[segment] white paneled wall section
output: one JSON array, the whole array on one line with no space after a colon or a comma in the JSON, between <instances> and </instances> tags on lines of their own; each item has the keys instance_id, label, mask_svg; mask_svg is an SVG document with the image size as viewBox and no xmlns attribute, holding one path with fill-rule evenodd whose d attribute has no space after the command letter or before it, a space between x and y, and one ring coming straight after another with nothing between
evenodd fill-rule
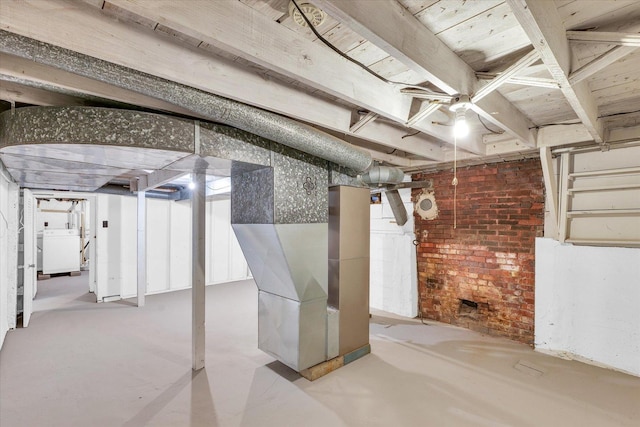
<instances>
[{"instance_id":1,"label":"white paneled wall section","mask_svg":"<svg viewBox=\"0 0 640 427\"><path fill-rule=\"evenodd\" d=\"M98 300L136 296L136 198L103 194L98 196L97 211L97 291ZM188 200L179 202L147 198L147 223L147 294L151 294L187 288L191 286L191 225L190 204ZM250 275L245 259L230 226L230 200L207 201L207 244L206 284L210 284L247 279Z\"/></svg>"},{"instance_id":2,"label":"white paneled wall section","mask_svg":"<svg viewBox=\"0 0 640 427\"><path fill-rule=\"evenodd\" d=\"M538 238L536 244L535 321L535 345L537 350L585 361L589 361L640 376L640 313L637 303L640 299L640 248L612 248L581 246L560 243L552 239Z\"/></svg>"},{"instance_id":3,"label":"white paneled wall section","mask_svg":"<svg viewBox=\"0 0 640 427\"><path fill-rule=\"evenodd\" d=\"M383 193L381 204L372 204L370 208L371 217L370 252L370 307L409 317L417 316L418 299L416 261L416 249L413 243L415 239L413 209L413 203L411 199L411 189L402 189L400 193L408 213L408 221L402 226L397 225L387 199Z\"/></svg>"},{"instance_id":4,"label":"white paneled wall section","mask_svg":"<svg viewBox=\"0 0 640 427\"><path fill-rule=\"evenodd\" d=\"M16 327L17 277L18 225L18 210L19 188L10 178L4 166L0 161L0 349L8 330Z\"/></svg>"}]
</instances>

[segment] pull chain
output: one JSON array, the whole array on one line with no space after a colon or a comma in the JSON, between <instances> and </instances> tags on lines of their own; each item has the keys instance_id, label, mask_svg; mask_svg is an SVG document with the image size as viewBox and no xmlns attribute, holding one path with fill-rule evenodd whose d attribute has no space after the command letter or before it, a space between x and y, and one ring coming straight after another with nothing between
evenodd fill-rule
<instances>
[{"instance_id":1,"label":"pull chain","mask_svg":"<svg viewBox=\"0 0 640 427\"><path fill-rule=\"evenodd\" d=\"M457 187L458 183L457 174L457 137L454 133L454 176L452 182L453 187L454 185L454 196L453 205L454 219L453 228L456 229L457 223Z\"/></svg>"}]
</instances>

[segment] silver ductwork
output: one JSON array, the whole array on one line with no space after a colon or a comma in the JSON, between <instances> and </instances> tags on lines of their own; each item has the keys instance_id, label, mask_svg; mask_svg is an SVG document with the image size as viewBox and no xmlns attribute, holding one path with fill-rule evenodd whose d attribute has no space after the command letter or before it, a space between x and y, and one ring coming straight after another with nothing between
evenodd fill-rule
<instances>
[{"instance_id":1,"label":"silver ductwork","mask_svg":"<svg viewBox=\"0 0 640 427\"><path fill-rule=\"evenodd\" d=\"M258 347L279 360L296 371L300 371L323 362L327 359L327 309L328 287L327 257L328 249L328 227L326 223L316 224L233 224L234 230L259 290L258 305L259 332L258 337Z\"/></svg>"},{"instance_id":2,"label":"silver ductwork","mask_svg":"<svg viewBox=\"0 0 640 427\"><path fill-rule=\"evenodd\" d=\"M357 172L364 172L373 165L371 155L337 138L307 125L285 117L191 87L140 72L115 64L8 32L0 29L0 52L31 60L37 63L65 70L71 73L93 79L164 101L191 111L197 116L216 122L232 126L351 169Z\"/></svg>"},{"instance_id":3,"label":"silver ductwork","mask_svg":"<svg viewBox=\"0 0 640 427\"><path fill-rule=\"evenodd\" d=\"M365 184L371 187L379 187L385 185L403 183L405 173L401 169L394 167L376 165L372 167L367 171L360 175L360 180Z\"/></svg>"},{"instance_id":4,"label":"silver ductwork","mask_svg":"<svg viewBox=\"0 0 640 427\"><path fill-rule=\"evenodd\" d=\"M394 167L375 165L366 172L359 176L360 181L369 186L374 188L385 187L391 185L399 184L403 182L405 174L401 169ZM397 224L401 226L407 222L408 216L405 206L397 189L386 189L385 194L395 218Z\"/></svg>"}]
</instances>

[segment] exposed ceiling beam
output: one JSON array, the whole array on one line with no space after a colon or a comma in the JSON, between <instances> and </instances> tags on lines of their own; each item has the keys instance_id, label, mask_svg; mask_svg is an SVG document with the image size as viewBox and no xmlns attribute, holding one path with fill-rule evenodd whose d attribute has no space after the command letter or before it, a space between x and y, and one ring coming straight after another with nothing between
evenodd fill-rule
<instances>
[{"instance_id":1,"label":"exposed ceiling beam","mask_svg":"<svg viewBox=\"0 0 640 427\"><path fill-rule=\"evenodd\" d=\"M573 85L587 78L611 64L633 52L637 49L637 47L623 46L617 46L601 55L574 71L569 76L569 82Z\"/></svg>"},{"instance_id":2,"label":"exposed ceiling beam","mask_svg":"<svg viewBox=\"0 0 640 427\"><path fill-rule=\"evenodd\" d=\"M151 190L166 184L174 180L187 174L183 171L165 170L157 170L149 174L144 175L144 174L130 180L130 191L135 192Z\"/></svg>"},{"instance_id":3,"label":"exposed ceiling beam","mask_svg":"<svg viewBox=\"0 0 640 427\"><path fill-rule=\"evenodd\" d=\"M561 90L569 103L596 142L602 143L604 139L604 132L602 123L598 119L598 106L585 80L572 86L568 79L571 61L571 52L562 20L554 3L534 0L507 0L514 14L550 72L553 78L560 83Z\"/></svg>"},{"instance_id":4,"label":"exposed ceiling beam","mask_svg":"<svg viewBox=\"0 0 640 427\"><path fill-rule=\"evenodd\" d=\"M398 156L392 154L382 153L378 151L371 149L365 148L361 148L370 153L373 159L380 162L384 162L391 163L397 166L402 167L411 167L412 163L411 159L406 158Z\"/></svg>"},{"instance_id":5,"label":"exposed ceiling beam","mask_svg":"<svg viewBox=\"0 0 640 427\"><path fill-rule=\"evenodd\" d=\"M476 92L471 99L474 103L479 101L508 81L511 77L539 60L539 53L534 49L523 56L493 79L478 90Z\"/></svg>"},{"instance_id":6,"label":"exposed ceiling beam","mask_svg":"<svg viewBox=\"0 0 640 427\"><path fill-rule=\"evenodd\" d=\"M57 94L71 96L76 96L79 100L97 98L135 105L146 108L186 115L193 115L193 113L187 110L166 102L139 94L91 79L69 73L59 69L36 63L28 59L18 57L0 52L0 80L6 83L10 81L20 82L23 87L29 87L46 91L52 95ZM62 98L54 104L44 103L45 99L33 98L30 103L36 105L82 105L82 103L73 104L64 102Z\"/></svg>"},{"instance_id":7,"label":"exposed ceiling beam","mask_svg":"<svg viewBox=\"0 0 640 427\"><path fill-rule=\"evenodd\" d=\"M351 122L352 108L306 92L265 75L245 68L229 60L214 56L204 50L177 44L166 38L159 38L149 29L127 25L99 12L90 5L50 0L46 2L17 2L3 3L0 19L0 28L87 55L180 83L339 132L348 134ZM35 80L78 90L98 96L153 108L181 113L167 106L148 103L132 92L124 91L91 79L86 79L52 67L25 60L14 63L5 61L10 55L4 55L0 64L2 68ZM407 132L383 122L378 128L378 133L359 132L357 136L378 144L396 148L405 145L402 138ZM423 157L436 160L445 158L439 143L424 135L419 139L421 143L399 149ZM105 37L94 37L97 27ZM49 105L31 98L35 105ZM70 32L75 37L67 37Z\"/></svg>"},{"instance_id":8,"label":"exposed ceiling beam","mask_svg":"<svg viewBox=\"0 0 640 427\"><path fill-rule=\"evenodd\" d=\"M569 40L574 41L593 43L616 44L614 45L627 46L640 47L640 33L625 33L611 32L589 31L567 31L566 35Z\"/></svg>"},{"instance_id":9,"label":"exposed ceiling beam","mask_svg":"<svg viewBox=\"0 0 640 427\"><path fill-rule=\"evenodd\" d=\"M593 143L593 139L584 125L580 123L574 124L564 124L544 126L539 129L537 135L537 147L555 147L589 142ZM514 139L508 135L484 135L483 139L487 146L487 154L505 153L522 150L523 147Z\"/></svg>"},{"instance_id":10,"label":"exposed ceiling beam","mask_svg":"<svg viewBox=\"0 0 640 427\"><path fill-rule=\"evenodd\" d=\"M349 128L349 132L352 133L357 133L362 127L375 120L378 116L378 114L371 112L367 112L366 114L361 117Z\"/></svg>"},{"instance_id":11,"label":"exposed ceiling beam","mask_svg":"<svg viewBox=\"0 0 640 427\"><path fill-rule=\"evenodd\" d=\"M395 0L375 1L375 7L371 7L372 3L367 0L316 0L315 3L331 15L377 46L450 95L459 94L473 95L480 87L473 69L431 32L426 27ZM528 145L534 146L535 142L531 130L532 124L520 111L515 108L500 94L493 92L476 105L476 111L485 118L504 129Z\"/></svg>"},{"instance_id":12,"label":"exposed ceiling beam","mask_svg":"<svg viewBox=\"0 0 640 427\"><path fill-rule=\"evenodd\" d=\"M412 127L429 116L434 113L440 108L441 104L438 102L431 102L425 107L421 110L412 116L407 120L407 126Z\"/></svg>"},{"instance_id":13,"label":"exposed ceiling beam","mask_svg":"<svg viewBox=\"0 0 640 427\"><path fill-rule=\"evenodd\" d=\"M315 43L270 19L254 9L239 1L207 1L193 2L186 8L183 3L170 0L109 0L109 2L130 13L161 24L172 30L208 44L316 89L354 104L400 123L404 123L408 115L412 100L399 95L398 88L375 77L330 50L326 46ZM423 122L417 129L434 137L447 141L453 140L449 131ZM261 33L261 37L255 37L256 30Z\"/></svg>"},{"instance_id":14,"label":"exposed ceiling beam","mask_svg":"<svg viewBox=\"0 0 640 427\"><path fill-rule=\"evenodd\" d=\"M640 141L640 125L636 126L622 127L616 128L612 128L607 130L607 141L612 143L616 142L631 141Z\"/></svg>"},{"instance_id":15,"label":"exposed ceiling beam","mask_svg":"<svg viewBox=\"0 0 640 427\"><path fill-rule=\"evenodd\" d=\"M559 89L560 87L559 83L552 79L548 78L544 78L524 76L512 76L508 81L509 83L528 86L555 89Z\"/></svg>"},{"instance_id":16,"label":"exposed ceiling beam","mask_svg":"<svg viewBox=\"0 0 640 427\"><path fill-rule=\"evenodd\" d=\"M45 106L57 106L62 105L77 106L84 105L84 101L80 98L60 93L51 92L40 88L25 86L15 82L5 80L0 75L0 99L12 102L18 102L26 104L31 104Z\"/></svg>"},{"instance_id":17,"label":"exposed ceiling beam","mask_svg":"<svg viewBox=\"0 0 640 427\"><path fill-rule=\"evenodd\" d=\"M459 57L398 2L394 0L376 1L374 8L369 0L317 0L313 2L326 12L377 46L450 95L472 93L475 88L473 70Z\"/></svg>"},{"instance_id":18,"label":"exposed ceiling beam","mask_svg":"<svg viewBox=\"0 0 640 427\"><path fill-rule=\"evenodd\" d=\"M553 147L593 141L593 137L588 130L583 124L577 124L557 125L547 126L540 129L538 133L538 147Z\"/></svg>"}]
</instances>

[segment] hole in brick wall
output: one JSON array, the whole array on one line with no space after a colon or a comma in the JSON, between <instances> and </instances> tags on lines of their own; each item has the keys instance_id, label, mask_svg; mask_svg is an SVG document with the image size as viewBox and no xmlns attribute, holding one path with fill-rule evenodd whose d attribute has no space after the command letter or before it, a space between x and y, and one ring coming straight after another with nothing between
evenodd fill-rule
<instances>
[{"instance_id":1,"label":"hole in brick wall","mask_svg":"<svg viewBox=\"0 0 640 427\"><path fill-rule=\"evenodd\" d=\"M468 317L477 320L479 316L478 309L478 303L468 300L460 299L459 311L458 313L460 317Z\"/></svg>"}]
</instances>

